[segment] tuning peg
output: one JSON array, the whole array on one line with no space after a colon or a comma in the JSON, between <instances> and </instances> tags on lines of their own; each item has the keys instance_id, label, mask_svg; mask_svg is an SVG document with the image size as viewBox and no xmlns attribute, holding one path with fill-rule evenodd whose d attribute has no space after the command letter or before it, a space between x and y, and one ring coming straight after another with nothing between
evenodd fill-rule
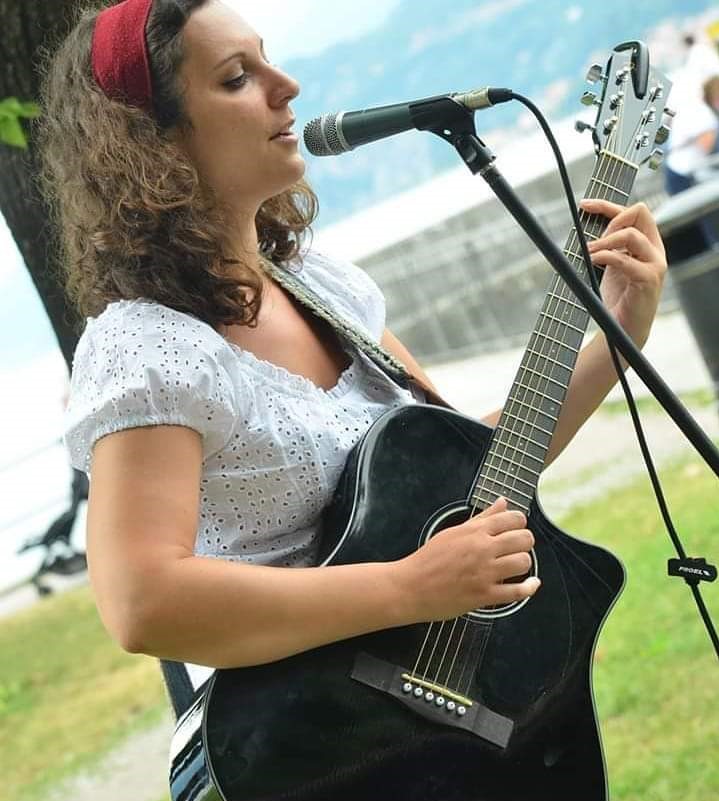
<instances>
[{"instance_id":1,"label":"tuning peg","mask_svg":"<svg viewBox=\"0 0 719 801\"><path fill-rule=\"evenodd\" d=\"M663 162L664 155L662 150L656 147L652 152L648 160L648 167L653 170L657 170Z\"/></svg>"},{"instance_id":2,"label":"tuning peg","mask_svg":"<svg viewBox=\"0 0 719 801\"><path fill-rule=\"evenodd\" d=\"M586 80L591 83L594 83L600 80L604 80L606 77L603 73L603 67L599 64L593 64L589 69L586 75Z\"/></svg>"},{"instance_id":3,"label":"tuning peg","mask_svg":"<svg viewBox=\"0 0 719 801\"><path fill-rule=\"evenodd\" d=\"M650 100L654 101L660 98L664 95L664 86L660 83L653 87L650 91Z\"/></svg>"},{"instance_id":4,"label":"tuning peg","mask_svg":"<svg viewBox=\"0 0 719 801\"><path fill-rule=\"evenodd\" d=\"M576 120L574 127L577 132L582 133L588 130L594 131L595 127L590 124L580 120Z\"/></svg>"},{"instance_id":5,"label":"tuning peg","mask_svg":"<svg viewBox=\"0 0 719 801\"><path fill-rule=\"evenodd\" d=\"M653 123L656 119L656 110L653 106L643 112L642 117L643 122L648 123Z\"/></svg>"},{"instance_id":6,"label":"tuning peg","mask_svg":"<svg viewBox=\"0 0 719 801\"><path fill-rule=\"evenodd\" d=\"M674 110L668 107L665 107L664 112L667 115L672 118L676 116L676 110Z\"/></svg>"},{"instance_id":7,"label":"tuning peg","mask_svg":"<svg viewBox=\"0 0 719 801\"><path fill-rule=\"evenodd\" d=\"M662 124L657 130L655 138L655 143L660 145L665 143L670 133L670 129L668 125Z\"/></svg>"},{"instance_id":8,"label":"tuning peg","mask_svg":"<svg viewBox=\"0 0 719 801\"><path fill-rule=\"evenodd\" d=\"M616 126L619 121L619 117L615 115L607 119L606 120L604 126L604 133L609 135Z\"/></svg>"},{"instance_id":9,"label":"tuning peg","mask_svg":"<svg viewBox=\"0 0 719 801\"><path fill-rule=\"evenodd\" d=\"M585 91L581 98L581 103L587 106L589 106L597 104L597 93L590 91Z\"/></svg>"}]
</instances>

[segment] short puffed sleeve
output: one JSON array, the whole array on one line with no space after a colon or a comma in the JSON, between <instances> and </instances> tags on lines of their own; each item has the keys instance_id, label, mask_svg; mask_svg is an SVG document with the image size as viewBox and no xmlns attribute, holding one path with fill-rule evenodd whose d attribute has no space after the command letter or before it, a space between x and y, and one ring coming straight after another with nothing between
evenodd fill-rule
<instances>
[{"instance_id":1,"label":"short puffed sleeve","mask_svg":"<svg viewBox=\"0 0 719 801\"><path fill-rule=\"evenodd\" d=\"M332 257L310 249L302 258L302 267L297 276L324 300L328 301L333 309L350 323L359 327L375 341L380 342L385 327L386 313L386 303L384 295L374 280L360 267L350 262Z\"/></svg>"},{"instance_id":2,"label":"short puffed sleeve","mask_svg":"<svg viewBox=\"0 0 719 801\"><path fill-rule=\"evenodd\" d=\"M162 305L148 301L121 301L110 304L98 318L89 318L74 354L68 404L65 412L63 438L72 466L90 473L93 446L102 436L130 428L162 424L187 426L201 433L205 459L223 449L230 439L238 416L236 394L228 369L231 352L221 336L201 320Z\"/></svg>"}]
</instances>

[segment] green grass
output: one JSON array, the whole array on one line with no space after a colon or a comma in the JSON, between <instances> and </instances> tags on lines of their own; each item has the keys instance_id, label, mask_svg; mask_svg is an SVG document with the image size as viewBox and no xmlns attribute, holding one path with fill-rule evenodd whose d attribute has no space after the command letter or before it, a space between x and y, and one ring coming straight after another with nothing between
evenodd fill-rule
<instances>
[{"instance_id":1,"label":"green grass","mask_svg":"<svg viewBox=\"0 0 719 801\"><path fill-rule=\"evenodd\" d=\"M626 564L628 583L604 626L595 658L594 685L613 801L717 801L719 792L719 667L690 593L683 581L666 576L666 559L674 555L647 482L643 480L572 512L560 522L566 531L609 548ZM3 778L1 797L14 801L40 801L61 778L96 764L101 756L128 734L155 721L168 710L156 660L126 654L112 644L99 623L87 588L44 600L30 610L0 622L0 774ZM703 555L716 564L719 560L719 482L705 467L692 460L661 471L674 519L689 555ZM714 620L719 624L719 584L704 585L704 596Z\"/></svg>"},{"instance_id":2,"label":"green grass","mask_svg":"<svg viewBox=\"0 0 719 801\"><path fill-rule=\"evenodd\" d=\"M97 763L98 759L131 732L158 720L168 709L157 660L128 655L111 642L100 623L88 589L81 588L44 599L33 607L0 622L0 775L2 779L1 797L10 801L38 801L46 796L48 789L65 777Z\"/></svg>"},{"instance_id":3,"label":"green grass","mask_svg":"<svg viewBox=\"0 0 719 801\"><path fill-rule=\"evenodd\" d=\"M715 801L719 796L719 665L689 589L682 580L666 576L666 560L675 554L662 524L648 482L643 481L574 511L562 521L563 529L608 547L623 560L628 574L627 585L605 624L595 657L594 686L613 801ZM693 460L663 471L663 482L673 519L688 555L706 557L715 565L719 560L719 486L717 478ZM703 594L715 624L719 625L718 584L703 584Z\"/></svg>"},{"instance_id":4,"label":"green grass","mask_svg":"<svg viewBox=\"0 0 719 801\"><path fill-rule=\"evenodd\" d=\"M679 400L686 406L693 408L709 407L717 403L717 398L712 389L702 388L678 394ZM651 413L663 411L662 407L653 396L642 396L635 399L635 405L640 413ZM627 414L627 408L626 401L623 397L616 400L604 401L601 406L601 412L609 414Z\"/></svg>"}]
</instances>

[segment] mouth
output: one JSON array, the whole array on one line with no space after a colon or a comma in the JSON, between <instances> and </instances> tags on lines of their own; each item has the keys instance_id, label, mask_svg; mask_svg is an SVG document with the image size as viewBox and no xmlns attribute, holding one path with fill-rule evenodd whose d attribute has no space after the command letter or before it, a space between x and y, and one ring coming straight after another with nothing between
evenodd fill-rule
<instances>
[{"instance_id":1,"label":"mouth","mask_svg":"<svg viewBox=\"0 0 719 801\"><path fill-rule=\"evenodd\" d=\"M295 118L290 119L276 134L271 137L271 140L286 139L291 139L293 140L297 138L297 136L291 129L295 122Z\"/></svg>"}]
</instances>

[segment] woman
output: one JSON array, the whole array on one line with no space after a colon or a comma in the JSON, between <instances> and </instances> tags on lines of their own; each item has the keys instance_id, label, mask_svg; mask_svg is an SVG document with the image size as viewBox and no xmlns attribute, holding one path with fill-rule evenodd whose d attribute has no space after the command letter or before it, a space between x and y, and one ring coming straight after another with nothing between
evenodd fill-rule
<instances>
[{"instance_id":1,"label":"woman","mask_svg":"<svg viewBox=\"0 0 719 801\"><path fill-rule=\"evenodd\" d=\"M46 114L43 132L46 185L54 201L63 242L67 293L88 321L75 355L65 438L74 465L92 473L87 535L90 576L100 614L109 632L126 650L214 668L261 664L354 635L420 621L443 620L477 607L523 599L538 591L538 578L504 582L527 572L533 540L523 515L501 499L470 521L446 530L411 555L393 562L316 567L318 516L331 496L349 451L380 413L415 399L283 287L282 273L293 275L343 319L382 346L431 388L431 382L400 342L384 326L384 300L374 283L358 268L299 247L315 212L314 197L306 184L290 104L300 91L296 82L266 60L261 39L238 14L217 0L129 0L100 15L85 14L50 65L44 93ZM600 200L585 202L585 210L612 218L605 237L593 244L593 259L607 267L603 293L615 316L640 346L648 336L666 268L662 244L651 216L642 204L625 210ZM582 351L549 458L555 458L617 380L601 335ZM499 411L484 418L493 426Z\"/></svg>"}]
</instances>

